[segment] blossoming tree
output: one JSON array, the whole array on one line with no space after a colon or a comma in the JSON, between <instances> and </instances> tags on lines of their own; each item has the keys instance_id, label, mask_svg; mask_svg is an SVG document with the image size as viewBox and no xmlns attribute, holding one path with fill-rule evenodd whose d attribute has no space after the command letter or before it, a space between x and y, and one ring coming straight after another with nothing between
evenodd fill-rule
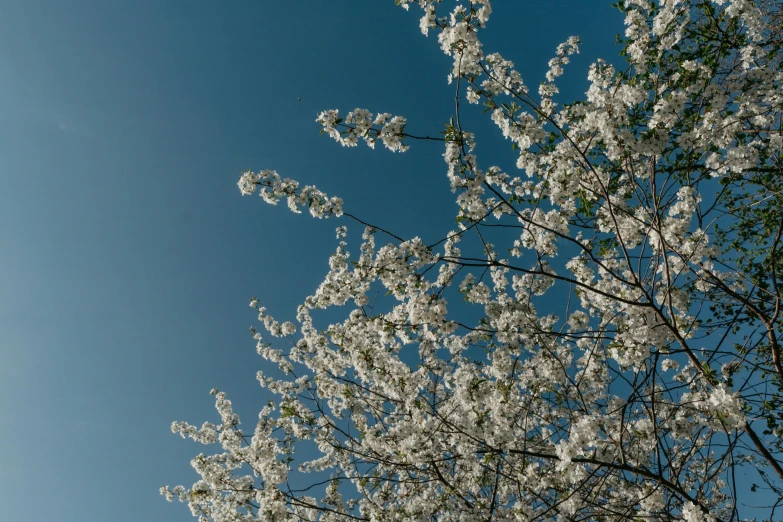
<instances>
[{"instance_id":1,"label":"blossoming tree","mask_svg":"<svg viewBox=\"0 0 783 522\"><path fill-rule=\"evenodd\" d=\"M275 399L262 410L254 430L245 432L224 393L214 389L220 424L173 423L173 431L221 449L191 461L202 479L191 487L161 488L166 498L187 501L194 515L214 521L285 520L737 520L751 516L736 479L740 470L753 470L767 517L774 518L783 493L783 366L781 351L781 280L783 276L783 80L779 2L759 0L620 0L626 27L621 46L627 65L622 71L601 60L590 67L586 99L559 106L557 80L580 44L575 37L557 47L544 82L532 91L510 61L483 48L480 38L491 13L489 1L396 0L403 8L421 7L421 31L436 32L441 50L454 61L449 78L456 89L454 115L442 134L446 172L459 208L455 228L434 244L402 238L343 213L342 200L269 171L245 172L238 182L242 194L260 193L264 201L364 226L358 255L349 254L345 225L337 228L339 243L324 281L299 308L295 322L278 322L254 299L264 333L255 332L259 354L282 369L257 375ZM345 146L380 144L402 153L418 138L407 133L405 118L357 109L342 117L333 109L317 116L323 132ZM507 173L473 152L477 137L460 123L471 104L482 105L511 147L519 171ZM315 311L332 307L348 310L342 322L319 326Z\"/></svg>"}]
</instances>

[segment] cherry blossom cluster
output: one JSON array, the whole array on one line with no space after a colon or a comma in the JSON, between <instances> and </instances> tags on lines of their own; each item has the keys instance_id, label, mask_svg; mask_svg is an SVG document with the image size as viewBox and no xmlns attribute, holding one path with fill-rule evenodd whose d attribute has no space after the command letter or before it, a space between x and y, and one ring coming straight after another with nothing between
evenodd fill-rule
<instances>
[{"instance_id":1,"label":"cherry blossom cluster","mask_svg":"<svg viewBox=\"0 0 783 522\"><path fill-rule=\"evenodd\" d=\"M340 118L337 110L328 110L320 113L316 120L322 127L322 131L344 146L355 147L358 143L359 139L363 139L370 148L374 148L376 141L380 139L383 145L388 149L394 152L405 152L409 147L404 144L406 119L400 116L393 116L388 113L379 113L375 115L364 109L358 108L346 114L345 118Z\"/></svg>"},{"instance_id":2,"label":"cherry blossom cluster","mask_svg":"<svg viewBox=\"0 0 783 522\"><path fill-rule=\"evenodd\" d=\"M341 198L330 197L313 186L307 186L301 187L297 181L287 178L281 178L277 172L272 170L263 170L257 173L246 171L239 178L238 185L242 195L252 195L257 188L261 197L268 203L276 205L281 199L285 199L290 210L296 213L301 213L300 208L307 206L313 217L324 218L333 215L339 217L343 212L343 202Z\"/></svg>"}]
</instances>

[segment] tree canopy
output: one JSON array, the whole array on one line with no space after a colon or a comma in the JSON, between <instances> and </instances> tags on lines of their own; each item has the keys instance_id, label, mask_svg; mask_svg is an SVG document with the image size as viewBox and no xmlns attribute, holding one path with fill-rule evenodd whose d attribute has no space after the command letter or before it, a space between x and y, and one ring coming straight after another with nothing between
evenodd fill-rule
<instances>
[{"instance_id":1,"label":"tree canopy","mask_svg":"<svg viewBox=\"0 0 783 522\"><path fill-rule=\"evenodd\" d=\"M278 322L253 298L262 326L254 332L259 354L279 367L258 372L258 381L277 398L261 409L255 430L245 433L224 392L213 390L221 422L198 426L174 422L173 431L219 449L191 461L202 479L191 487L161 488L162 495L188 503L195 517L214 521L285 520L644 520L727 521L758 517L774 519L783 500L783 365L781 358L781 280L783 273L783 91L781 3L762 0L620 0L616 6L625 14L625 34L618 38L623 68L599 60L589 68L586 97L567 104L558 103L558 80L581 42L574 36L556 48L543 83L532 89L512 62L481 45L492 12L489 1L396 0L402 8L421 7L420 30L433 34L452 64L446 96L454 98L453 118L427 136L407 134L405 117L356 109L344 114L328 109L317 116L323 133L346 147L379 144L393 152L404 152L418 140L441 140L446 173L458 208L454 228L435 243L399 236L344 212L342 200L268 170L243 172L238 184L242 194L258 193L269 204L285 201L291 210L347 222L336 229L339 243L322 284L300 305L294 321ZM508 173L473 152L478 141L504 138L518 170ZM479 136L463 125L462 114L483 109L500 132ZM744 469L754 469L756 499L739 492L736 476ZM348 251L348 230L363 229L357 256ZM317 312L328 307L343 315L340 321L322 325Z\"/></svg>"}]
</instances>

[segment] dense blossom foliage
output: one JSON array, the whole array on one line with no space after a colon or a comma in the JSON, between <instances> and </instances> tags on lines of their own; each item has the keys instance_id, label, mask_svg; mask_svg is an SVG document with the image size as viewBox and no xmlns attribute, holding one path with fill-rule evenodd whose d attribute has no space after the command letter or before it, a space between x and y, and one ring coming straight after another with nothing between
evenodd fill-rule
<instances>
[{"instance_id":1,"label":"dense blossom foliage","mask_svg":"<svg viewBox=\"0 0 783 522\"><path fill-rule=\"evenodd\" d=\"M783 80L779 2L759 0L624 0L623 71L601 60L590 66L585 99L560 106L556 81L580 44L575 37L558 46L538 90L531 90L509 60L485 50L480 39L491 15L490 1L396 0L404 8L420 6L422 33L436 33L441 49L452 61L448 80L456 85L455 114L442 136L447 176L459 207L455 228L435 244L400 238L372 225L365 227L357 256L348 252L347 227L337 228L339 244L323 282L299 308L295 322L278 322L254 299L262 327L255 334L259 354L280 367L257 376L275 399L262 410L253 433L243 431L226 395L214 389L220 424L173 423L174 432L223 450L191 461L201 480L191 487L161 488L165 497L187 502L195 516L214 521L285 520L643 520L728 521L760 516L748 505L766 505L764 517L777 517L775 499L783 497L783 365L780 346L783 213ZM393 152L407 150L404 118L357 109L340 118L337 111L324 111L317 118L325 133L345 146L381 143ZM238 185L244 195L257 191L270 204L285 199L294 212L306 206L314 217L343 217L342 201L269 171L243 173ZM460 123L460 114L482 104L512 149L519 172L507 173L473 154L477 137ZM314 312L331 307L347 310L343 321L319 328ZM757 498L736 477L751 471Z\"/></svg>"}]
</instances>

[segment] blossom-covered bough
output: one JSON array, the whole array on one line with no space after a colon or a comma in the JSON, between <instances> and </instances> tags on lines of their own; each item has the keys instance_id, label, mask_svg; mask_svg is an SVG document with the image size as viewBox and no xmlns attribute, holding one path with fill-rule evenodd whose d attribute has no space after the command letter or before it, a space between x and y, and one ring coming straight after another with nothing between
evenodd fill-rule
<instances>
[{"instance_id":1,"label":"blossom-covered bough","mask_svg":"<svg viewBox=\"0 0 783 522\"><path fill-rule=\"evenodd\" d=\"M558 47L543 84L531 91L510 61L485 51L480 40L491 13L489 1L396 0L423 8L422 32L437 32L441 48L453 61L449 81L456 83L455 114L442 136L448 179L459 206L457 225L436 244L398 237L376 226L365 226L358 255L349 254L344 225L325 280L299 308L295 322L277 323L254 298L264 334L256 333L259 354L280 366L257 377L276 398L262 410L253 433L243 431L224 393L213 390L222 421L200 427L175 422L173 431L222 449L191 461L202 479L191 488L162 488L163 495L187 502L195 516L214 521L285 520L678 520L697 521L779 517L783 485L783 368L781 340L781 277L783 273L783 93L781 4L770 0L621 0L617 6L625 13L624 70L600 61L591 66L586 99L559 106L556 82L580 43L574 37ZM325 133L347 147L361 140L403 153L417 136L406 134L404 118L357 109L342 117L330 110L317 117ZM293 211L308 207L313 216L360 220L343 212L342 201L270 171L246 172L238 182L243 195L258 191L270 204L285 199ZM477 138L460 123L470 104L483 105L511 147L519 171L507 173L473 154ZM347 305L344 321L318 326L316 310Z\"/></svg>"}]
</instances>

